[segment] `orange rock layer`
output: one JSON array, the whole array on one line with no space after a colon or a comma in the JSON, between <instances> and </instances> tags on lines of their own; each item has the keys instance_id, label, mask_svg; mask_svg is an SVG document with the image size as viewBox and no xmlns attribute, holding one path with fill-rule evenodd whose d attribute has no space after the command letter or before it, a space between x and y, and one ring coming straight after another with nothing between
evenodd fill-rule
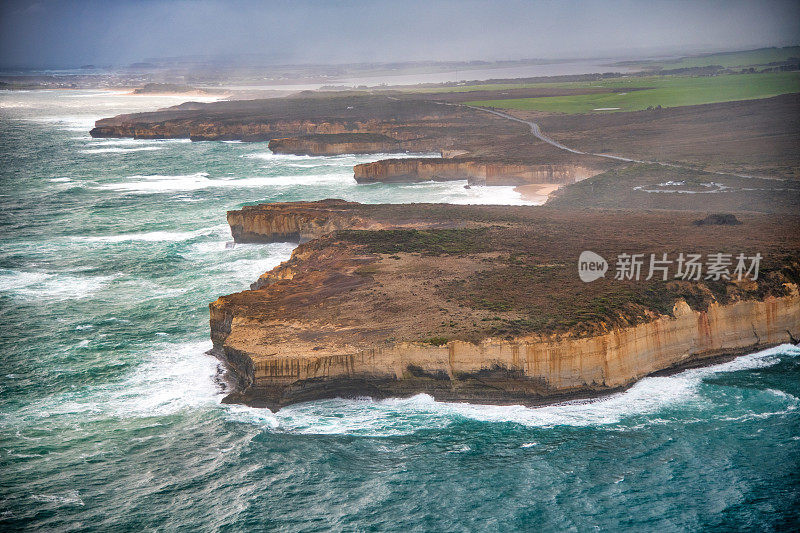
<instances>
[{"instance_id":1,"label":"orange rock layer","mask_svg":"<svg viewBox=\"0 0 800 533\"><path fill-rule=\"evenodd\" d=\"M383 182L436 181L467 180L470 184L515 186L530 184L570 184L593 176L603 171L585 165L563 164L522 164L476 161L461 159L435 158L416 158L414 159L390 159L356 165L354 171L356 181L360 183Z\"/></svg>"},{"instance_id":2,"label":"orange rock layer","mask_svg":"<svg viewBox=\"0 0 800 533\"><path fill-rule=\"evenodd\" d=\"M479 344L453 340L440 347L417 343L406 343L342 354L261 354L253 352L248 340L257 325L238 322L221 299L211 305L212 338L218 351L241 378L242 392L232 395L228 400L276 409L299 401L338 396L371 395L375 397L400 396L423 392L445 401L535 404L570 396L585 396L621 389L654 372L697 363L725 354L732 355L789 341L788 331L800 328L800 299L796 293L784 298L768 298L763 301L741 301L728 305L712 304L707 311L692 311L683 300L676 304L674 317L665 316L650 322L592 337L529 337L510 340L488 339Z\"/></svg>"}]
</instances>

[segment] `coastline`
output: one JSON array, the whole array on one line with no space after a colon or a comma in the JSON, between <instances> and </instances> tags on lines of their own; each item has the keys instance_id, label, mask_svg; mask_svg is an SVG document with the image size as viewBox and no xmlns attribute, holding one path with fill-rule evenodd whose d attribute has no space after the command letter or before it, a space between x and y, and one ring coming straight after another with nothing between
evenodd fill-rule
<instances>
[{"instance_id":1,"label":"coastline","mask_svg":"<svg viewBox=\"0 0 800 533\"><path fill-rule=\"evenodd\" d=\"M210 304L210 326L216 354L233 369L243 385L225 401L277 408L294 403L338 396L403 397L423 392L441 401L534 405L616 391L652 374L699 365L788 341L800 326L800 297L790 271L765 273L762 280L711 288L704 284L660 284L656 281L632 294L608 281L588 286L560 268L573 263L587 240L642 227L630 236L635 244L648 245L654 237L690 238L714 249L722 244L739 248L743 239L767 236L774 219L750 214L744 226L723 226L710 230L694 224L694 215L668 213L574 212L543 207L455 206L440 204L370 205L334 200L251 206L227 214L235 242L265 243L291 238L306 242L293 251L292 258L262 276L246 291L222 297ZM549 295L558 295L577 307L554 308ZM625 302L645 300L660 295L637 311ZM549 322L535 322L530 318L550 314ZM529 310L511 303L518 294ZM763 249L784 244L762 240Z\"/></svg>"},{"instance_id":2,"label":"coastline","mask_svg":"<svg viewBox=\"0 0 800 533\"><path fill-rule=\"evenodd\" d=\"M800 531L800 25L800 2L441 2L74 1L10 0L0 6L4 47L0 49L0 190L5 214L0 235L0 466L0 531L399 532Z\"/></svg>"},{"instance_id":3,"label":"coastline","mask_svg":"<svg viewBox=\"0 0 800 533\"><path fill-rule=\"evenodd\" d=\"M733 361L741 357L779 346L795 346L789 342L773 342L775 343L757 344L707 355L699 358L676 363L669 367L651 372L625 385L599 390L567 391L553 394L547 397L537 398L498 399L494 401L467 400L434 398L436 402L462 404L476 407L487 406L518 406L532 408L563 405L575 402L586 402L601 401L627 391L643 380L652 377L667 377L676 375L687 370L707 368ZM224 371L219 377L222 389L227 393L220 402L224 404L242 405L258 409L267 409L275 413L285 406L267 403L264 399L249 393L247 381L239 375L236 369L226 357L223 351L213 348L206 353L217 358ZM375 401L391 399L406 399L418 394L428 394L429 391L409 392L405 395L396 396L381 393L374 388L371 394L356 393L342 396L327 396L323 399L355 399L367 397ZM290 404L299 405L316 401L322 398L312 398Z\"/></svg>"},{"instance_id":4,"label":"coastline","mask_svg":"<svg viewBox=\"0 0 800 533\"><path fill-rule=\"evenodd\" d=\"M224 362L238 378L239 388L225 398L224 403L238 403L277 410L291 404L325 398L369 396L376 399L406 397L425 392L440 401L483 404L539 406L575 399L591 398L625 390L645 377L656 375L669 375L691 368L707 366L730 360L738 356L786 343L790 337L782 331L800 325L800 300L795 296L787 299L764 302L746 302L716 307L708 314L689 311L687 305L679 302L676 317L661 317L652 322L594 337L523 339L508 341L488 340L479 344L452 341L442 348L411 343L369 349L352 354L320 355L303 354L267 357L249 352L233 338L250 337L253 330L234 327L222 346L216 338L214 354ZM773 321L762 322L750 335L743 335L740 322L753 320L770 315ZM702 326L693 334L686 331L686 327L695 324L720 324L717 329L705 330Z\"/></svg>"},{"instance_id":5,"label":"coastline","mask_svg":"<svg viewBox=\"0 0 800 533\"><path fill-rule=\"evenodd\" d=\"M563 185L560 184L529 184L514 187L514 191L520 194L523 200L531 203L535 205L540 205L545 204L550 197Z\"/></svg>"}]
</instances>

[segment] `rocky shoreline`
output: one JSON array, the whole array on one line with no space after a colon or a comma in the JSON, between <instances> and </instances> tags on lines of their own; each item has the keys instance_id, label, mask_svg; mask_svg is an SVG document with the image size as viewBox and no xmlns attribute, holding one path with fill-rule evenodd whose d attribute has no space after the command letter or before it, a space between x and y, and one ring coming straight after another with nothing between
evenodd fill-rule
<instances>
[{"instance_id":1,"label":"rocky shoreline","mask_svg":"<svg viewBox=\"0 0 800 533\"><path fill-rule=\"evenodd\" d=\"M688 117L682 109L597 116L532 116L559 141L584 150L566 151L531 135L527 124L461 105L454 95L335 93L303 94L289 98L200 104L191 102L151 113L123 115L97 121L92 137L177 138L266 142L274 153L319 156L345 154L438 153L441 157L387 158L353 167L357 183L465 180L469 185L512 186L527 200L550 207L453 206L429 204L364 205L336 200L251 206L227 213L232 235L238 243L289 241L301 242L290 260L255 280L250 290L222 297L210 305L213 351L236 375L240 387L225 400L278 409L296 402L338 396L404 396L424 392L440 400L534 405L619 391L645 376L709 362L791 340L800 334L800 219L794 216L797 190L778 181L719 174L682 166L636 164L587 154L610 152L605 141L636 153L664 140L652 131L667 131L683 157L693 157L694 144L685 149L686 131L704 131L708 120L730 120L730 110L742 106L776 116L797 103L789 97L763 102L695 106ZM579 254L587 248L608 258L620 253L761 253L768 259L759 280L704 279L630 282L604 278L585 285L574 269ZM693 225L706 208L742 213L740 228ZM715 186L725 195L678 194L677 184L695 193ZM768 122L728 129L770 131ZM628 128L639 128L643 135L630 136ZM784 162L773 157L767 166Z\"/></svg>"},{"instance_id":2,"label":"rocky shoreline","mask_svg":"<svg viewBox=\"0 0 800 533\"><path fill-rule=\"evenodd\" d=\"M800 297L795 279L797 267L768 269L762 281L716 287L703 283L649 285L641 291L664 291L659 300L646 301L636 310L619 300L614 280L601 280L597 286L571 282L574 257L567 278L546 264L566 264L574 251L570 243L561 251L554 246L574 239L573 214L537 208L422 205L408 206L368 206L339 201L259 205L228 213L234 236L238 242L267 242L298 235L310 241L296 249L292 259L261 277L251 290L223 297L210 305L213 350L239 378L240 388L224 400L275 409L294 403L322 398L368 396L380 398L426 393L442 401L535 405L619 391L650 374L701 364L789 341L800 329ZM698 227L686 216L601 213L587 216L599 229L615 230L631 222L651 229L626 236L641 244L672 222L693 232L693 241L742 246L749 238L767 236L771 223L763 217L747 218L743 227ZM472 296L488 278L511 276L505 241L516 241L513 259L528 286L511 285L528 291L585 301L592 310L598 301L609 307L604 317L592 312L572 324L562 310L547 327L523 317L537 310L533 304L509 303L504 289L489 286L496 303ZM775 251L798 242L766 239L765 247ZM550 231L551 250L539 251L542 231ZM640 302L636 286L624 288L625 298ZM456 294L454 285L468 285L465 299ZM517 325L517 330L497 327L496 323ZM462 242L444 242L448 234ZM585 233L576 246L593 237ZM530 258L521 259L518 253L531 252ZM480 237L464 246L470 235Z\"/></svg>"},{"instance_id":3,"label":"rocky shoreline","mask_svg":"<svg viewBox=\"0 0 800 533\"><path fill-rule=\"evenodd\" d=\"M598 168L584 165L522 164L487 162L460 159L416 158L390 159L356 165L354 169L355 178L358 183L436 181L467 180L469 184L484 185L507 185L518 186L532 184L546 185L551 184L570 184L594 176L602 171Z\"/></svg>"},{"instance_id":4,"label":"rocky shoreline","mask_svg":"<svg viewBox=\"0 0 800 533\"><path fill-rule=\"evenodd\" d=\"M156 112L122 115L98 120L89 134L98 138L187 138L194 141L231 140L267 142L272 153L321 156L348 154L438 153L442 158L417 158L387 159L354 167L354 178L361 183L465 180L474 184L515 186L531 184L568 184L597 174L615 166L614 162L586 155L566 154L544 143L536 142L520 124L467 107L423 100L372 95L342 96L332 97L303 97L246 101L229 101L204 104L190 102Z\"/></svg>"}]
</instances>

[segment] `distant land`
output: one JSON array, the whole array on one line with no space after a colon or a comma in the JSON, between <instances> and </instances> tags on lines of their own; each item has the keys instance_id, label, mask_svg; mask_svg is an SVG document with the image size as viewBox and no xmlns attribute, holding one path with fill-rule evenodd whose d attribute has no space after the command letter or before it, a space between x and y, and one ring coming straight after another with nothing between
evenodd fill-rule
<instances>
[{"instance_id":1,"label":"distant land","mask_svg":"<svg viewBox=\"0 0 800 533\"><path fill-rule=\"evenodd\" d=\"M214 353L227 363L238 384L226 400L277 409L296 402L338 396L408 396L422 391L442 400L533 404L597 395L625 388L646 375L702 364L800 337L800 151L800 76L793 48L684 58L631 73L609 72L468 82L300 91L282 98L235 99L210 103L190 102L153 112L121 115L97 120L92 137L266 142L273 153L305 155L376 154L376 160L352 168L358 184L461 180L468 187L511 186L536 206L361 205L337 200L246 206L227 215L235 242L304 241L289 261L264 274L246 291L221 297L210 306ZM606 278L589 285L577 279L576 257L587 248L608 257L623 252L665 254L758 250L766 257L758 279L672 279L630 283Z\"/></svg>"},{"instance_id":2,"label":"distant land","mask_svg":"<svg viewBox=\"0 0 800 533\"><path fill-rule=\"evenodd\" d=\"M188 85L165 83L148 83L142 87L134 90L132 94L213 94L208 91L203 89L198 89Z\"/></svg>"},{"instance_id":3,"label":"distant land","mask_svg":"<svg viewBox=\"0 0 800 533\"><path fill-rule=\"evenodd\" d=\"M800 46L789 46L787 47L773 47L742 51L722 52L687 56L671 60L627 61L614 63L619 66L626 66L648 70L662 70L716 66L727 68L741 68L779 66L789 63L800 63Z\"/></svg>"}]
</instances>

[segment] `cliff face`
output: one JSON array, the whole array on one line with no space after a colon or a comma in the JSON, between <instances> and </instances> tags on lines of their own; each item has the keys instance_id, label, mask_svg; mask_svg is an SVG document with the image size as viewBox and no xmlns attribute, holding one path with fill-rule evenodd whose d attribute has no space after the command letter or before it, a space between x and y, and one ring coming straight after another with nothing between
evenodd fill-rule
<instances>
[{"instance_id":1,"label":"cliff face","mask_svg":"<svg viewBox=\"0 0 800 533\"><path fill-rule=\"evenodd\" d=\"M278 138L313 135L367 134L384 136L399 141L427 139L439 144L452 135L467 137L477 134L482 138L517 131L521 128L508 121L483 116L487 114L460 107L439 105L431 102L404 100L377 95L352 95L330 94L299 97L253 100L225 101L204 104L190 102L154 112L129 114L98 120L91 134L96 137L189 138L200 140L228 140L232 139L266 141Z\"/></svg>"},{"instance_id":2,"label":"cliff face","mask_svg":"<svg viewBox=\"0 0 800 533\"><path fill-rule=\"evenodd\" d=\"M385 205L369 205L337 199L327 199L318 201L288 202L247 206L227 213L227 219L235 242L244 243L305 242L337 230L347 229L364 230L454 228L474 224L474 222L461 216L461 210L456 206L429 204L417 204L410 206L401 204ZM435 205L436 211L430 210Z\"/></svg>"},{"instance_id":3,"label":"cliff face","mask_svg":"<svg viewBox=\"0 0 800 533\"><path fill-rule=\"evenodd\" d=\"M227 219L235 242L245 243L292 242L303 242L338 229L352 228L365 229L369 226L376 227L373 222L362 219L354 208L360 204L338 200L325 200L318 202L298 202L252 206L247 206L240 210L227 212Z\"/></svg>"},{"instance_id":4,"label":"cliff face","mask_svg":"<svg viewBox=\"0 0 800 533\"><path fill-rule=\"evenodd\" d=\"M223 101L205 104L190 102L153 112L128 114L98 120L90 133L93 137L188 138L194 140L211 140L276 141L272 146L282 153L326 155L343 153L414 152L440 152L447 158L470 153L472 158L488 161L542 164L610 165L608 160L564 152L537 140L530 134L526 125L464 106L448 105L411 97L404 98L382 95L329 93L257 100Z\"/></svg>"},{"instance_id":5,"label":"cliff face","mask_svg":"<svg viewBox=\"0 0 800 533\"><path fill-rule=\"evenodd\" d=\"M268 121L260 122L243 120L239 121L170 120L160 122L138 122L135 116L124 116L98 120L90 133L92 137L101 138L129 137L142 139L157 138L187 138L198 141L223 140L241 140L251 142L265 142L276 138L294 135L368 133L383 129L377 121L314 121L308 120L286 121Z\"/></svg>"},{"instance_id":6,"label":"cliff face","mask_svg":"<svg viewBox=\"0 0 800 533\"><path fill-rule=\"evenodd\" d=\"M800 219L742 214L740 226L697 226L693 214L567 211L528 207L416 205L366 205L330 200L256 206L228 213L236 241L266 242L290 235L313 239L297 248L291 259L264 275L247 291L222 297L210 305L213 349L240 376L240 389L225 400L276 409L295 402L339 396L403 396L424 392L442 400L533 404L618 390L653 372L773 345L800 335L800 298L796 280L800 278ZM759 279L736 282L641 281L628 283L604 278L587 285L579 280L575 268L578 255L587 246L608 259L612 251L689 249L706 254L721 250L746 250L756 243L765 258Z\"/></svg>"},{"instance_id":7,"label":"cliff face","mask_svg":"<svg viewBox=\"0 0 800 533\"><path fill-rule=\"evenodd\" d=\"M542 337L508 340L488 339L478 344L454 340L440 347L415 343L405 343L333 355L278 355L267 358L252 358L245 346L238 347L239 340L254 334L253 327L243 324L231 335L220 334L230 322L223 300L211 305L212 331L216 331L215 346L243 378L247 387L227 400L277 409L292 403L324 397L367 395L379 398L425 392L440 400L535 404L551 399L611 391L625 387L653 372L695 363L724 354L733 355L789 341L787 330L796 331L800 325L800 297L795 294L787 297L710 306L707 311L692 311L683 300L676 303L674 317L661 317L651 322L597 336L577 338Z\"/></svg>"},{"instance_id":8,"label":"cliff face","mask_svg":"<svg viewBox=\"0 0 800 533\"><path fill-rule=\"evenodd\" d=\"M357 165L354 168L355 180L360 183L383 182L396 182L468 180L470 184L492 185L559 184L570 184L593 176L603 171L588 166L564 164L555 165L537 164L521 164L473 161L463 159L441 158L423 158L421 159L391 159Z\"/></svg>"},{"instance_id":9,"label":"cliff face","mask_svg":"<svg viewBox=\"0 0 800 533\"><path fill-rule=\"evenodd\" d=\"M269 142L269 149L274 153L323 156L330 155L348 154L383 153L399 152L403 150L400 142L384 135L372 134L357 134L343 134L317 135L274 139Z\"/></svg>"}]
</instances>

